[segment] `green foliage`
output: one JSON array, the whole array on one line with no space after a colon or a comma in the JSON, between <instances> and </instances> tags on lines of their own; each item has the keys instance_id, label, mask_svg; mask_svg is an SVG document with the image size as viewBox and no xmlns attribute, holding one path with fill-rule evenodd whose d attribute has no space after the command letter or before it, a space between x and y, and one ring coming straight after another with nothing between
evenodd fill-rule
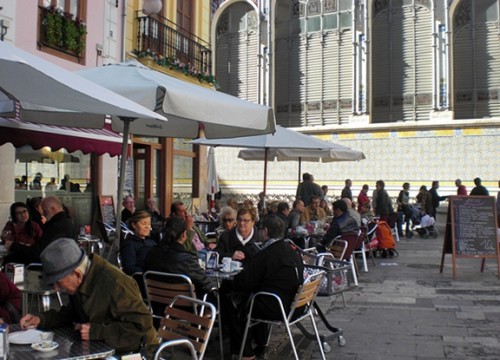
<instances>
[{"instance_id":1,"label":"green foliage","mask_svg":"<svg viewBox=\"0 0 500 360\"><path fill-rule=\"evenodd\" d=\"M42 39L44 38L47 45L60 50L71 53L79 57L80 57L84 50L86 39L86 25L83 20L74 18L74 15L67 13L63 13L58 9L54 7L50 7L48 8L42 8Z\"/></svg>"}]
</instances>

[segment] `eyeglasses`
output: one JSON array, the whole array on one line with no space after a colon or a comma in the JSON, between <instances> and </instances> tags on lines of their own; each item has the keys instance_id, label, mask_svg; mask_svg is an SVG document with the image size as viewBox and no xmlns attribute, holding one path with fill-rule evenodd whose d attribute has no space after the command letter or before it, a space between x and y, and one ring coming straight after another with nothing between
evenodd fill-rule
<instances>
[{"instance_id":1,"label":"eyeglasses","mask_svg":"<svg viewBox=\"0 0 500 360\"><path fill-rule=\"evenodd\" d=\"M244 223L248 223L252 221L252 219L246 219L238 218L237 221L240 222Z\"/></svg>"},{"instance_id":2,"label":"eyeglasses","mask_svg":"<svg viewBox=\"0 0 500 360\"><path fill-rule=\"evenodd\" d=\"M224 222L233 222L236 220L233 218L225 218L221 221Z\"/></svg>"}]
</instances>

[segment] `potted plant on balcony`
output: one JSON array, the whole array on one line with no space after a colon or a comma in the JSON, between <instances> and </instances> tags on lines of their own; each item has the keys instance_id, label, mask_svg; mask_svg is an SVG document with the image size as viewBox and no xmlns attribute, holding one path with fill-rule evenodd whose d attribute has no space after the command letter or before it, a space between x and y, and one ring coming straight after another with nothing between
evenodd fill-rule
<instances>
[{"instance_id":1,"label":"potted plant on balcony","mask_svg":"<svg viewBox=\"0 0 500 360\"><path fill-rule=\"evenodd\" d=\"M52 47L62 47L64 43L63 42L63 26L64 18L60 10L52 6L43 11L43 20L42 24L45 31L45 38L48 45Z\"/></svg>"},{"instance_id":2,"label":"potted plant on balcony","mask_svg":"<svg viewBox=\"0 0 500 360\"><path fill-rule=\"evenodd\" d=\"M73 14L68 13L64 13L59 9L53 6L46 8L42 8L42 43L54 48L73 54L78 57L80 57L85 47L86 36L86 25L84 21L75 17Z\"/></svg>"},{"instance_id":3,"label":"potted plant on balcony","mask_svg":"<svg viewBox=\"0 0 500 360\"><path fill-rule=\"evenodd\" d=\"M86 24L80 19L74 19L72 14L65 13L64 20L64 34L63 34L65 49L71 52L78 56L82 53L85 46Z\"/></svg>"}]
</instances>

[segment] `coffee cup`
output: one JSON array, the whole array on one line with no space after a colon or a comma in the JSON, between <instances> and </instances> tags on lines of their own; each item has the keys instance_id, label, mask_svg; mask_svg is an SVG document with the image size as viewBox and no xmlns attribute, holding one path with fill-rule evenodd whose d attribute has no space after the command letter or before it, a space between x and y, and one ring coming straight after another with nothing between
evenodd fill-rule
<instances>
[{"instance_id":1,"label":"coffee cup","mask_svg":"<svg viewBox=\"0 0 500 360\"><path fill-rule=\"evenodd\" d=\"M230 272L231 270L231 265L232 259L229 257L224 257L222 260L222 271L226 272Z\"/></svg>"},{"instance_id":2,"label":"coffee cup","mask_svg":"<svg viewBox=\"0 0 500 360\"><path fill-rule=\"evenodd\" d=\"M42 348L48 348L52 347L54 333L52 332L42 332L41 334L40 332L41 344Z\"/></svg>"},{"instance_id":3,"label":"coffee cup","mask_svg":"<svg viewBox=\"0 0 500 360\"><path fill-rule=\"evenodd\" d=\"M231 261L231 271L238 271L242 269L242 263L239 261Z\"/></svg>"}]
</instances>

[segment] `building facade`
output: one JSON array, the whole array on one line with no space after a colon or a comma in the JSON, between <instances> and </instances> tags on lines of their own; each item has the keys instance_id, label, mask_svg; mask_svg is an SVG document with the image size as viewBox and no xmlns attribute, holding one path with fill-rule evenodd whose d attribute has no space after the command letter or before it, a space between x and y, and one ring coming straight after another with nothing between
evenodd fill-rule
<instances>
[{"instance_id":1,"label":"building facade","mask_svg":"<svg viewBox=\"0 0 500 360\"><path fill-rule=\"evenodd\" d=\"M341 189L344 178L352 178L357 189L365 182L373 186L376 180L383 178L396 192L404 181L429 185L431 180L439 180L447 192L454 193L454 179L460 178L471 188L473 179L479 175L491 190L496 190L500 169L498 164L500 132L500 50L498 39L500 4L498 0L229 0L215 3L212 31L215 72L221 91L253 101L263 100L275 109L277 124L292 128L363 151L368 159L356 163L302 164L302 170L313 173L317 181ZM260 188L262 165L236 160L236 150L217 150L219 176L226 191L255 192ZM281 163L269 166L269 192L292 192L297 185L297 164Z\"/></svg>"}]
</instances>

